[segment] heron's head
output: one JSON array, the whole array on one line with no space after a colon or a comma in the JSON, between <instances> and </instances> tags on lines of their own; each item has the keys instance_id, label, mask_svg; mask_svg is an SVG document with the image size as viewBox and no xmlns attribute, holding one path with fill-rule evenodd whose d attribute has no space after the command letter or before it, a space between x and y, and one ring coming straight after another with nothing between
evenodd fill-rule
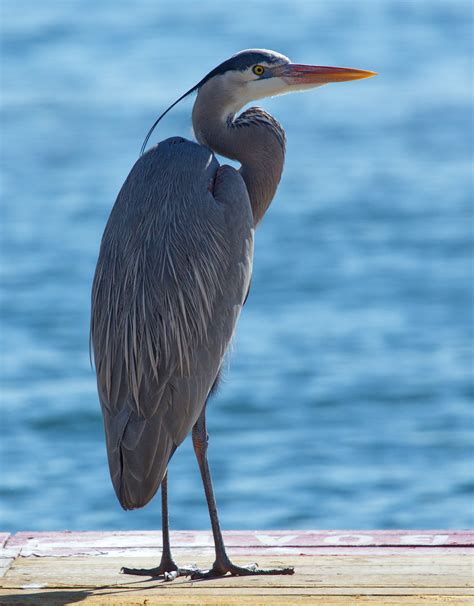
<instances>
[{"instance_id":1,"label":"heron's head","mask_svg":"<svg viewBox=\"0 0 474 606\"><path fill-rule=\"evenodd\" d=\"M350 68L307 65L293 63L285 56L274 51L259 49L250 49L239 52L219 65L169 107L156 121L149 131L140 152L143 153L149 138L154 129L163 116L180 101L193 92L212 98L214 103L218 101L224 115L233 115L249 102L258 99L306 90L335 82L341 82L371 77L375 72Z\"/></svg>"},{"instance_id":2,"label":"heron's head","mask_svg":"<svg viewBox=\"0 0 474 606\"><path fill-rule=\"evenodd\" d=\"M249 49L238 53L219 65L203 78L195 87L199 95L202 91L220 97L231 114L236 112L248 103L258 99L307 90L334 82L340 82L366 78L376 75L375 72L350 68L307 65L293 63L285 56L274 51L259 49Z\"/></svg>"}]
</instances>

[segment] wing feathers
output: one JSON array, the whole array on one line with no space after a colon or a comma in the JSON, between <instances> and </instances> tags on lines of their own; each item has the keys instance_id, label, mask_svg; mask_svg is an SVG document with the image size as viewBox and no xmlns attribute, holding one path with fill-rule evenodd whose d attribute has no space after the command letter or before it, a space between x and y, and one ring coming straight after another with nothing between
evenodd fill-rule
<instances>
[{"instance_id":1,"label":"wing feathers","mask_svg":"<svg viewBox=\"0 0 474 606\"><path fill-rule=\"evenodd\" d=\"M245 184L239 174L229 167L220 170L215 180L216 200L209 191L208 184L213 181L218 165L208 149L192 143L173 139L162 143L137 161L119 194L104 233L92 291L91 338L96 366L99 394L104 416L110 472L117 495L123 507L129 509L144 506L158 489L172 454L196 422L217 375L234 330L250 280L252 256L253 219Z\"/></svg>"}]
</instances>

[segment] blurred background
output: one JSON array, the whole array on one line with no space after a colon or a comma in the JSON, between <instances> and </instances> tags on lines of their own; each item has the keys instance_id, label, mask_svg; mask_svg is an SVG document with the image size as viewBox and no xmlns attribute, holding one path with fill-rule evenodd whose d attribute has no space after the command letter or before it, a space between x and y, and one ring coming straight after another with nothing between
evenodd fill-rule
<instances>
[{"instance_id":1,"label":"blurred background","mask_svg":"<svg viewBox=\"0 0 474 606\"><path fill-rule=\"evenodd\" d=\"M220 62L243 48L256 47L278 50L297 62L358 67L379 72L379 77L258 102L282 122L288 137L286 169L274 203L257 233L252 291L241 319L222 387L209 409L210 459L224 529L459 528L473 526L472 241L472 12L470 0L358 0L201 2L6 0L1 3L2 149L2 346L1 525L4 530L99 529L155 529L161 527L159 498L140 511L122 512L114 495L108 473L101 416L88 355L89 296L101 235L119 188L137 157L144 136L158 114ZM170 467L170 520L174 529L208 529L208 513L189 439L175 454ZM191 97L172 110L153 135L152 142L177 134L191 138Z\"/></svg>"}]
</instances>

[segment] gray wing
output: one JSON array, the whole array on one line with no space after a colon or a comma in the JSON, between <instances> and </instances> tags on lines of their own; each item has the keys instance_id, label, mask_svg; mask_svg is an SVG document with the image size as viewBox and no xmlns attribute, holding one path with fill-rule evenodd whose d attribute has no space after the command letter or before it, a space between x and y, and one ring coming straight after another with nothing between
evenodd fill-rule
<instances>
[{"instance_id":1,"label":"gray wing","mask_svg":"<svg viewBox=\"0 0 474 606\"><path fill-rule=\"evenodd\" d=\"M203 408L233 334L250 282L253 252L253 219L247 191L241 175L229 166L220 167L209 149L180 138L172 138L161 143L139 159L122 187L104 232L92 292L91 338L97 375L98 391L104 419L109 466L114 487L121 504L126 509L142 507L154 496L166 471L170 457L192 428Z\"/></svg>"}]
</instances>

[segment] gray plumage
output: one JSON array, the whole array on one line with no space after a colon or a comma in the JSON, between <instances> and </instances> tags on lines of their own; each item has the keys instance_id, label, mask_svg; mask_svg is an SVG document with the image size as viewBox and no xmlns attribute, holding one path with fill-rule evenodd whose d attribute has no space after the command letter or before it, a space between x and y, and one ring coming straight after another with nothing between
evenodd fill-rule
<instances>
[{"instance_id":1,"label":"gray plumage","mask_svg":"<svg viewBox=\"0 0 474 606\"><path fill-rule=\"evenodd\" d=\"M249 198L242 177L232 167L226 167L216 179L218 164L209 149L180 138L173 138L162 142L139 159L122 187L105 230L93 285L91 332L97 371L99 396L104 417L109 464L114 487L122 506L127 509L143 506L152 498L161 482L171 455L196 422L215 379L232 336L250 282L253 248L253 222Z\"/></svg>"},{"instance_id":2,"label":"gray plumage","mask_svg":"<svg viewBox=\"0 0 474 606\"><path fill-rule=\"evenodd\" d=\"M197 144L178 137L165 140L139 158L121 189L104 232L92 290L91 340L97 375L98 392L104 420L109 466L115 491L124 509L140 508L152 498L165 476L170 457L192 428L194 445L204 482L215 540L219 575L224 569L247 575L251 569L230 568L224 554L206 455L205 404L217 377L249 288L252 266L254 227L260 222L272 200L281 177L285 153L285 134L278 121L262 109L254 107L238 113L251 100L314 87L332 81L365 77L373 72L292 64L286 56L270 51L254 49L239 53L215 68L159 117L145 139L144 148L156 124L180 99L197 90L192 119ZM213 152L239 162L240 170L218 164ZM168 536L167 516L162 517L164 537ZM167 545L163 558L167 567L171 557ZM165 489L162 509L167 512Z\"/></svg>"}]
</instances>

